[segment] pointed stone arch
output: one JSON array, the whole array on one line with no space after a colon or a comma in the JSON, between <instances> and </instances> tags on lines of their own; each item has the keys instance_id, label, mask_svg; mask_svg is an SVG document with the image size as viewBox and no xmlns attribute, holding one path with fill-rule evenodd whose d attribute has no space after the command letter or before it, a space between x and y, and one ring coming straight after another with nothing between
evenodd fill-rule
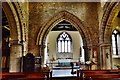
<instances>
[{"instance_id":1,"label":"pointed stone arch","mask_svg":"<svg viewBox=\"0 0 120 80\"><path fill-rule=\"evenodd\" d=\"M85 22L82 22L79 18L67 11L62 11L60 12L50 19L46 24L42 26L38 34L36 44L37 45L41 46L40 47L40 55L43 56L44 56L44 54L45 42L48 34L52 29L52 28L60 22L64 20L65 20L73 25L79 32L82 38L83 42L83 46L85 53L85 61L88 61L89 59L90 54L89 53L89 45L93 44L91 42L91 40L90 35L88 29L86 28L88 27L83 24ZM44 59L42 57L42 63Z\"/></svg>"},{"instance_id":2,"label":"pointed stone arch","mask_svg":"<svg viewBox=\"0 0 120 80\"><path fill-rule=\"evenodd\" d=\"M46 38L48 34L52 29L52 28L60 22L64 20L68 21L69 22L78 30L82 37L83 41L84 44L82 45L86 46L92 43L91 42L91 41L89 33L87 27L83 25L83 23L79 18L72 14L67 11L62 11L60 12L50 19L47 23L48 24L43 25L38 34L37 40L36 43L38 45L44 45L45 43Z\"/></svg>"},{"instance_id":3,"label":"pointed stone arch","mask_svg":"<svg viewBox=\"0 0 120 80\"><path fill-rule=\"evenodd\" d=\"M8 20L8 22L10 29L10 36L12 40L20 41L22 36L22 33L21 28L22 30L19 18L17 13L15 9L15 5L14 7L12 3L3 2L2 4L3 8L4 11Z\"/></svg>"},{"instance_id":4,"label":"pointed stone arch","mask_svg":"<svg viewBox=\"0 0 120 80\"><path fill-rule=\"evenodd\" d=\"M112 54L111 45L111 41L112 27L113 29L112 24L113 21L117 15L115 14L118 14L118 8L119 2L109 2L111 3L106 3L104 7L104 11L100 27L99 28L100 31L99 36L99 44L100 42L99 48L100 46L99 62L100 64L99 65L101 69L112 69ZM108 53L109 55L109 59L106 58L106 54Z\"/></svg>"},{"instance_id":5,"label":"pointed stone arch","mask_svg":"<svg viewBox=\"0 0 120 80\"><path fill-rule=\"evenodd\" d=\"M10 59L9 72L20 72L20 63L17 62L21 62L17 59L21 57L20 55L23 53L23 45L21 43L23 34L22 33L22 29L21 22L19 16L19 14L16 9L17 9L15 5L13 4L15 3L9 2L3 2L2 5L2 7L4 11L8 21L8 23L10 30L10 39L11 37L10 42ZM15 54L16 53L18 54ZM13 63L15 64L12 64Z\"/></svg>"},{"instance_id":6,"label":"pointed stone arch","mask_svg":"<svg viewBox=\"0 0 120 80\"><path fill-rule=\"evenodd\" d=\"M115 14L118 14L118 6L120 3L118 2L112 2L110 3L106 3L104 7L104 12L101 23L100 30L100 37L99 41L100 39L100 44L103 43L107 43L108 42L109 44L110 40L109 38L110 36L111 35L107 33L110 33L111 27L112 29L111 23L112 25L112 22L117 15ZM109 40L109 41L108 41L108 40Z\"/></svg>"}]
</instances>

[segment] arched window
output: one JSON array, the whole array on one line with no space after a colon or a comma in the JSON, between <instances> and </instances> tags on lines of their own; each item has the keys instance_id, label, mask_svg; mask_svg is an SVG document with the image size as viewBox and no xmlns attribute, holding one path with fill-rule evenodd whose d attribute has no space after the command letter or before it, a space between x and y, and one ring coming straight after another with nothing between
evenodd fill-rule
<instances>
[{"instance_id":1,"label":"arched window","mask_svg":"<svg viewBox=\"0 0 120 80\"><path fill-rule=\"evenodd\" d=\"M115 29L112 34L112 42L113 54L116 55L120 55L120 32L119 31Z\"/></svg>"},{"instance_id":2,"label":"arched window","mask_svg":"<svg viewBox=\"0 0 120 80\"><path fill-rule=\"evenodd\" d=\"M66 32L63 32L58 36L57 41L57 49L58 53L62 53L65 52L66 53L70 53L71 51L72 43L72 39L70 35Z\"/></svg>"}]
</instances>

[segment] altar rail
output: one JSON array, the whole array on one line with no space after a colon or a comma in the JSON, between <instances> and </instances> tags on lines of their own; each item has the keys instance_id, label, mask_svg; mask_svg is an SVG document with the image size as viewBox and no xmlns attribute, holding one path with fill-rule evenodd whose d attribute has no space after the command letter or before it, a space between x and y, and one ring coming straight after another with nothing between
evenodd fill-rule
<instances>
[{"instance_id":1,"label":"altar rail","mask_svg":"<svg viewBox=\"0 0 120 80\"><path fill-rule=\"evenodd\" d=\"M78 80L120 80L120 70L77 70L77 72Z\"/></svg>"},{"instance_id":2,"label":"altar rail","mask_svg":"<svg viewBox=\"0 0 120 80\"><path fill-rule=\"evenodd\" d=\"M52 71L50 72L13 72L5 73L7 72L0 73L0 79L3 80L52 80Z\"/></svg>"}]
</instances>

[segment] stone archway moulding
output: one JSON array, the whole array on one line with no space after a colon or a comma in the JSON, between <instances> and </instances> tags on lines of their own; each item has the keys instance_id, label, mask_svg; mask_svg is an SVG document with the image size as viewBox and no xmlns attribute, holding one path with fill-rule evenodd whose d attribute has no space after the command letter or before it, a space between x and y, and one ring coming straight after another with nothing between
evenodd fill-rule
<instances>
[{"instance_id":1,"label":"stone archway moulding","mask_svg":"<svg viewBox=\"0 0 120 80\"><path fill-rule=\"evenodd\" d=\"M22 47L23 46L18 44L21 42L18 42L22 40L22 30L21 21L20 20L18 11L16 9L16 5L15 7L14 3L10 2L3 2L2 5L4 11L8 20L8 22L10 30L10 39L11 37L10 42L10 46L11 44L10 49L10 61L9 65L10 63L9 68L9 72L20 72L20 68L21 70L19 60L18 58L20 58L23 52L21 51L23 51ZM15 54L16 53L18 54Z\"/></svg>"},{"instance_id":2,"label":"stone archway moulding","mask_svg":"<svg viewBox=\"0 0 120 80\"><path fill-rule=\"evenodd\" d=\"M83 25L82 21L79 20L81 19L77 19L79 18L74 15L66 11L62 11L60 12L51 19L49 19L51 20L46 23L48 24L43 25L40 31L39 31L36 44L39 45L44 45L45 43L46 38L48 34L52 29L52 28L60 22L64 20L68 21L69 22L78 30L82 37L83 41L84 44L82 45L87 46L87 44L90 44L91 42L90 36L88 31L87 27Z\"/></svg>"},{"instance_id":3,"label":"stone archway moulding","mask_svg":"<svg viewBox=\"0 0 120 80\"><path fill-rule=\"evenodd\" d=\"M100 49L100 56L99 61L101 70L102 69L112 69L112 55L111 44L111 40L110 36L111 38L112 23L115 18L117 13L118 13L118 8L119 2L109 2L111 3L106 3L104 7L104 13L102 18L101 25L99 29L100 31L99 37L99 41L100 47L99 45ZM109 55L109 59L106 58L106 54L108 53Z\"/></svg>"},{"instance_id":4,"label":"stone archway moulding","mask_svg":"<svg viewBox=\"0 0 120 80\"><path fill-rule=\"evenodd\" d=\"M2 2L3 10L4 10L8 20L8 22L10 29L10 36L12 40L19 40L20 42L21 39L22 34L21 36L22 33L20 23L18 16L14 7L12 3L8 2L10 3L5 2L3 4Z\"/></svg>"},{"instance_id":5,"label":"stone archway moulding","mask_svg":"<svg viewBox=\"0 0 120 80\"><path fill-rule=\"evenodd\" d=\"M111 25L113 20L116 16L116 13L118 13L117 6L118 8L119 2L110 2L112 3L107 3L104 5L108 5L104 7L104 11L105 11L103 15L103 17L101 22L100 31L100 35L99 33L100 38L99 41L100 39L100 44L103 43L107 43L108 41L106 40L109 40L110 35L107 33L109 33L112 26Z\"/></svg>"}]
</instances>

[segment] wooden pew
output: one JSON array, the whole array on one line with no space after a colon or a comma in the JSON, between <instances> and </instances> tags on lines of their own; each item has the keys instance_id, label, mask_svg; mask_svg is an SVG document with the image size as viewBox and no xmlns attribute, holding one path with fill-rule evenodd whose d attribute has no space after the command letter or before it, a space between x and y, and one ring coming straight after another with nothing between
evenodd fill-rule
<instances>
[{"instance_id":1,"label":"wooden pew","mask_svg":"<svg viewBox=\"0 0 120 80\"><path fill-rule=\"evenodd\" d=\"M14 79L19 78L26 77L26 75L22 73L16 72L9 73L5 72L1 73L0 72L1 78L1 80L13 79L14 77Z\"/></svg>"},{"instance_id":2,"label":"wooden pew","mask_svg":"<svg viewBox=\"0 0 120 80\"><path fill-rule=\"evenodd\" d=\"M52 80L51 76L52 78L52 72L13 72L7 73L3 72L5 73L0 73L0 76L1 80L6 80L10 79L11 80L11 79L14 80Z\"/></svg>"},{"instance_id":3,"label":"wooden pew","mask_svg":"<svg viewBox=\"0 0 120 80\"><path fill-rule=\"evenodd\" d=\"M116 79L120 79L120 74L85 74L83 78L81 79L86 80L105 80Z\"/></svg>"},{"instance_id":4,"label":"wooden pew","mask_svg":"<svg viewBox=\"0 0 120 80\"><path fill-rule=\"evenodd\" d=\"M79 79L77 80L104 80L115 79L117 79L115 78L120 79L120 70L77 70L77 76Z\"/></svg>"},{"instance_id":5,"label":"wooden pew","mask_svg":"<svg viewBox=\"0 0 120 80\"><path fill-rule=\"evenodd\" d=\"M25 73L26 77L21 79L24 80L36 80L40 79L41 80L46 80L44 79L50 80L50 72L35 72L33 73Z\"/></svg>"},{"instance_id":6,"label":"wooden pew","mask_svg":"<svg viewBox=\"0 0 120 80\"><path fill-rule=\"evenodd\" d=\"M22 78L21 80L52 80L52 71L50 72L42 72L30 73L26 73L26 78Z\"/></svg>"},{"instance_id":7,"label":"wooden pew","mask_svg":"<svg viewBox=\"0 0 120 80\"><path fill-rule=\"evenodd\" d=\"M17 79L20 80L46 80L46 79L49 80L49 78L47 79L47 75L49 74L36 73L38 74L34 73L30 74L32 73L26 73L26 77L20 78Z\"/></svg>"}]
</instances>

